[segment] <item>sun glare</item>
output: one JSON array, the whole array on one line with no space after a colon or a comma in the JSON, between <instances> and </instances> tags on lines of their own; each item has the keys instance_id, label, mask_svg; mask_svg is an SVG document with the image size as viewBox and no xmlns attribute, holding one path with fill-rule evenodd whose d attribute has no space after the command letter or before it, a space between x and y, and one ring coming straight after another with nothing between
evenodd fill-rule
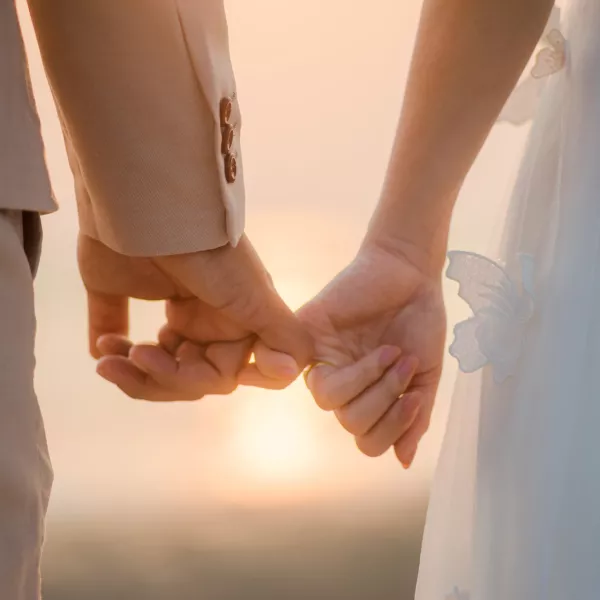
<instances>
[{"instance_id":1,"label":"sun glare","mask_svg":"<svg viewBox=\"0 0 600 600\"><path fill-rule=\"evenodd\" d=\"M258 390L246 394L234 411L232 433L232 458L240 477L248 486L270 491L310 487L310 482L317 466L317 449L315 445L314 427L311 421L311 416L305 404L301 387L295 385L284 392L268 393Z\"/></svg>"}]
</instances>

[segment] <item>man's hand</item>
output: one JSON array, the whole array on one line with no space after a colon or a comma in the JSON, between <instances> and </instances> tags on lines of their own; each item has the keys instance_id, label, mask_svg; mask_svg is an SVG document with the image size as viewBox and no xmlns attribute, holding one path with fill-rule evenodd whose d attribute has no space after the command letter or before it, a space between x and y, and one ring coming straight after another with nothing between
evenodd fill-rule
<instances>
[{"instance_id":1,"label":"man's hand","mask_svg":"<svg viewBox=\"0 0 600 600\"><path fill-rule=\"evenodd\" d=\"M80 235L78 252L81 275L88 293L90 350L95 357L100 358L98 372L133 397L161 401L198 398L207 393L230 393L237 385L237 375L241 371L256 384L268 387L284 387L292 381L312 357L311 340L300 323L274 290L270 277L245 236L236 248L230 246L192 254L152 258L134 258L120 255L88 236ZM160 333L160 346L145 345L133 347L126 337L128 333L128 299L167 300L168 327ZM256 340L261 342L255 365L247 365ZM183 338L199 342L202 346L182 343ZM259 368L265 357L265 369Z\"/></svg>"},{"instance_id":2,"label":"man's hand","mask_svg":"<svg viewBox=\"0 0 600 600\"><path fill-rule=\"evenodd\" d=\"M370 456L379 456L393 445L397 456L405 467L410 466L421 438L427 430L442 369L446 324L440 278L422 270L404 254L372 245L365 245L352 263L333 280L321 293L299 311L298 315L314 339L316 365L307 376L307 383L319 406L326 410L333 410L341 424L354 435L361 451Z\"/></svg>"}]
</instances>

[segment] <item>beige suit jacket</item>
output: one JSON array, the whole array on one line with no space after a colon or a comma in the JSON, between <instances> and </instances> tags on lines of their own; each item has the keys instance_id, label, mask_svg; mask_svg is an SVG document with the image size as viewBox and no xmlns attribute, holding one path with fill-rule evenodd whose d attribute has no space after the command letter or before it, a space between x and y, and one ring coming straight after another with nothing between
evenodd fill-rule
<instances>
[{"instance_id":1,"label":"beige suit jacket","mask_svg":"<svg viewBox=\"0 0 600 600\"><path fill-rule=\"evenodd\" d=\"M222 0L27 0L41 53L62 125L71 166L74 175L81 230L121 253L140 256L175 254L208 249L238 241L244 229L244 190L240 148L241 119L229 54L227 27ZM39 123L30 89L25 56L13 0L0 0L0 207L46 212L56 209L44 165Z\"/></svg>"}]
</instances>

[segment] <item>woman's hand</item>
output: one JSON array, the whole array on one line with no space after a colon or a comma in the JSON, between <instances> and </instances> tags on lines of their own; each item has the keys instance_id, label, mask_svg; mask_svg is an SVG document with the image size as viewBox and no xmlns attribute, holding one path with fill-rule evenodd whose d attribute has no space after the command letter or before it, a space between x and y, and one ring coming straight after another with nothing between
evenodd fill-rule
<instances>
[{"instance_id":1,"label":"woman's hand","mask_svg":"<svg viewBox=\"0 0 600 600\"><path fill-rule=\"evenodd\" d=\"M336 277L320 294L302 308L298 315L315 341L315 365L307 375L307 383L318 405L325 410L334 411L342 426L354 435L361 451L370 456L379 456L393 445L398 458L405 467L410 466L421 438L427 430L441 374L446 332L446 319L440 279L408 259L407 255L370 244L363 247L353 262Z\"/></svg>"}]
</instances>

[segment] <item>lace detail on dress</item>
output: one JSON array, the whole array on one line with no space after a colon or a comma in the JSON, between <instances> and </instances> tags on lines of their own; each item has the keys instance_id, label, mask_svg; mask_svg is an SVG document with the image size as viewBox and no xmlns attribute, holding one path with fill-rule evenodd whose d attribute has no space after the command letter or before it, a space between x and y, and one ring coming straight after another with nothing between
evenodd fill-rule
<instances>
[{"instance_id":1,"label":"lace detail on dress","mask_svg":"<svg viewBox=\"0 0 600 600\"><path fill-rule=\"evenodd\" d=\"M455 586L450 594L446 595L445 600L470 600L470 596L468 592L461 590Z\"/></svg>"},{"instance_id":2,"label":"lace detail on dress","mask_svg":"<svg viewBox=\"0 0 600 600\"><path fill-rule=\"evenodd\" d=\"M540 42L541 49L536 53L535 62L529 74L514 90L498 118L496 122L506 122L516 125L520 125L532 119L534 115L548 76L556 73L563 69L566 63L567 42L560 30L561 11L559 7L554 7Z\"/></svg>"},{"instance_id":3,"label":"lace detail on dress","mask_svg":"<svg viewBox=\"0 0 600 600\"><path fill-rule=\"evenodd\" d=\"M459 283L459 296L466 301L474 313L472 317L457 324L454 330L454 340L449 349L450 354L458 360L460 370L466 373L472 373L489 364L493 369L495 382L501 383L515 373L524 342L524 330L534 311L534 261L532 256L523 254L519 256L520 270L519 281L513 281L503 267L483 256L469 252L455 251L448 254L450 260L446 276Z\"/></svg>"}]
</instances>

